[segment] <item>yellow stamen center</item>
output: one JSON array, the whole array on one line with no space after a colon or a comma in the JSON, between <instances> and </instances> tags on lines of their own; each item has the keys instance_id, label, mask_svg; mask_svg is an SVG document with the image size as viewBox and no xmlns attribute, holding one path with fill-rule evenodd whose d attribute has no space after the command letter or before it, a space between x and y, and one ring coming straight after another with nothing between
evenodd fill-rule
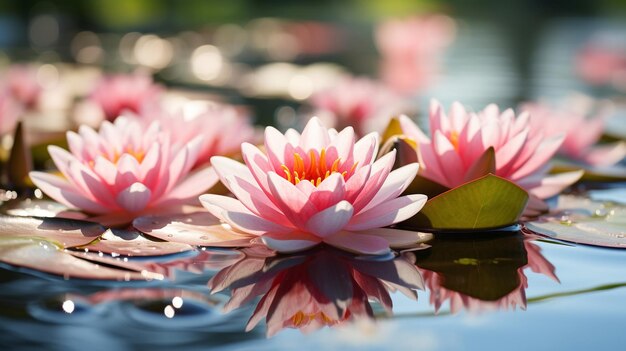
<instances>
[{"instance_id":1,"label":"yellow stamen center","mask_svg":"<svg viewBox=\"0 0 626 351\"><path fill-rule=\"evenodd\" d=\"M295 152L293 156L293 165L291 169L286 165L281 165L286 179L293 184L297 184L301 181L306 180L311 182L314 186L318 186L324 180L334 173L340 173L346 180L354 171L357 165L353 164L349 170L346 171L340 158L335 159L329 167L328 164L326 149L322 149L319 155L313 150L309 151L306 161L299 153ZM339 170L344 169L343 172Z\"/></svg>"},{"instance_id":2,"label":"yellow stamen center","mask_svg":"<svg viewBox=\"0 0 626 351\"><path fill-rule=\"evenodd\" d=\"M330 325L335 323L335 321L322 312L312 313L306 313L299 311L291 318L294 326L299 327L307 324L316 319L317 316L321 317L322 322L326 324L326 325Z\"/></svg>"},{"instance_id":3,"label":"yellow stamen center","mask_svg":"<svg viewBox=\"0 0 626 351\"><path fill-rule=\"evenodd\" d=\"M460 149L459 148L459 136L458 132L454 131L451 131L449 139L450 141L456 150Z\"/></svg>"}]
</instances>

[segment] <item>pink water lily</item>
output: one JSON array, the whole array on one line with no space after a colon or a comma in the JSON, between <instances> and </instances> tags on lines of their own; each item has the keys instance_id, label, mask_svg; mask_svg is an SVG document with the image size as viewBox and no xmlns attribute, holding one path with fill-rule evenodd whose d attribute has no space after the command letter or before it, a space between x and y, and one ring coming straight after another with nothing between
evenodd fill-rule
<instances>
[{"instance_id":1,"label":"pink water lily","mask_svg":"<svg viewBox=\"0 0 626 351\"><path fill-rule=\"evenodd\" d=\"M141 120L148 125L154 121L158 121L161 125L163 130L167 130L171 134L172 141L185 144L200 136L201 138L199 152L194 167L198 167L209 163L212 156L221 155L232 155L238 153L243 142L251 142L255 136L255 131L249 118L241 113L234 106L213 103L205 105L199 109L188 109L180 108L171 112L161 106L153 105L144 107L140 113Z\"/></svg>"},{"instance_id":2,"label":"pink water lily","mask_svg":"<svg viewBox=\"0 0 626 351\"><path fill-rule=\"evenodd\" d=\"M600 112L595 116L591 116L593 105L592 101L581 96L573 96L565 101L560 107L553 106L543 103L527 103L521 106L522 110L529 112L531 116L531 125L533 133L541 133L547 136L557 135L561 133L565 134L564 142L559 149L558 153L571 159L594 166L609 166L620 162L626 155L626 143L622 142L595 146L602 136L608 115L605 110Z\"/></svg>"},{"instance_id":3,"label":"pink water lily","mask_svg":"<svg viewBox=\"0 0 626 351\"><path fill-rule=\"evenodd\" d=\"M21 105L16 101L5 90L0 93L0 136L11 132L15 127L21 113L23 109Z\"/></svg>"},{"instance_id":4,"label":"pink water lily","mask_svg":"<svg viewBox=\"0 0 626 351\"><path fill-rule=\"evenodd\" d=\"M247 142L241 146L245 165L225 157L212 157L211 162L223 183L237 198L208 194L200 197L202 204L214 215L237 231L259 236L264 245L281 252L293 252L308 249L323 242L353 252L368 254L384 254L392 247L410 246L424 239L419 233L385 228L381 228L404 220L416 214L426 202L426 196L417 194L398 197L415 177L419 166L414 162L391 172L395 159L395 150L375 161L378 145L378 134L372 133L355 142L354 130L349 127L340 131L326 129L317 118L311 118L301 134L291 129L284 135L272 127L265 128L265 153Z\"/></svg>"},{"instance_id":5,"label":"pink water lily","mask_svg":"<svg viewBox=\"0 0 626 351\"><path fill-rule=\"evenodd\" d=\"M374 131L381 132L393 116L407 112L408 104L398 95L380 83L366 78L354 78L350 77L342 80L336 85L315 94L311 99L310 103L316 110L316 114L320 116L328 116L328 119L335 128L339 129L351 126L356 129L358 136Z\"/></svg>"},{"instance_id":6,"label":"pink water lily","mask_svg":"<svg viewBox=\"0 0 626 351\"><path fill-rule=\"evenodd\" d=\"M151 76L140 74L132 74L128 75L114 75L103 78L95 88L89 98L90 102L100 107L104 116L108 120L113 120L119 116L125 111L130 111L135 113L139 113L142 107L147 104L156 103L158 99L163 93L163 87L153 82Z\"/></svg>"},{"instance_id":7,"label":"pink water lily","mask_svg":"<svg viewBox=\"0 0 626 351\"><path fill-rule=\"evenodd\" d=\"M421 166L420 175L449 188L453 188L482 175L476 169L484 159L485 154L491 147L495 152L495 167L490 172L514 182L525 189L533 196L540 199L545 199L557 194L565 188L581 178L583 171L568 172L553 176L547 174L550 168L549 161L559 148L565 138L561 135L545 137L540 133L532 133L529 113L522 113L516 118L515 113L510 108L502 112L493 103L478 113L467 112L458 101L453 104L448 117L438 101L432 101L429 114L431 138L427 137L414 122L404 115L400 119L403 133L418 142L418 155Z\"/></svg>"},{"instance_id":8,"label":"pink water lily","mask_svg":"<svg viewBox=\"0 0 626 351\"><path fill-rule=\"evenodd\" d=\"M37 67L30 65L15 64L17 65L11 65L2 79L2 83L13 98L18 101L26 107L31 108L36 106L42 91L42 87L37 77Z\"/></svg>"},{"instance_id":9,"label":"pink water lily","mask_svg":"<svg viewBox=\"0 0 626 351\"><path fill-rule=\"evenodd\" d=\"M181 204L193 199L216 183L217 177L211 168L206 168L190 173L200 151L201 141L200 136L185 144L171 143L170 135L162 131L157 121L145 128L136 120L122 116L113 123L105 121L98 132L88 127L82 126L78 132L67 132L67 138L70 151L51 145L48 150L55 164L62 176L41 172L30 172L30 178L48 196L67 206L80 209L91 214L113 214L119 217L131 219L138 215Z\"/></svg>"},{"instance_id":10,"label":"pink water lily","mask_svg":"<svg viewBox=\"0 0 626 351\"><path fill-rule=\"evenodd\" d=\"M395 90L406 93L412 93L428 86L434 79L442 63L442 54L454 39L456 28L454 20L447 16L439 14L416 16L400 19L394 19L386 21L377 26L375 34L376 45L382 57L380 68L381 79Z\"/></svg>"}]
</instances>

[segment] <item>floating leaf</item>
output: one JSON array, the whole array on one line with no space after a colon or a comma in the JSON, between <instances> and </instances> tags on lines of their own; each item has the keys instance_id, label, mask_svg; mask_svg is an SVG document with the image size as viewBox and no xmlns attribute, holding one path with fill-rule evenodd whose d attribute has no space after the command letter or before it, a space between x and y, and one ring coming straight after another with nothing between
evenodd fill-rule
<instances>
[{"instance_id":1,"label":"floating leaf","mask_svg":"<svg viewBox=\"0 0 626 351\"><path fill-rule=\"evenodd\" d=\"M621 204L626 205L626 188L617 188L615 189L609 189L597 190L589 191L588 193L591 199L598 201L612 202Z\"/></svg>"},{"instance_id":2,"label":"floating leaf","mask_svg":"<svg viewBox=\"0 0 626 351\"><path fill-rule=\"evenodd\" d=\"M158 241L151 240L143 236L139 231L131 230L109 229L103 234L99 240L85 247L87 250L101 252L117 256L121 255L126 256L156 256L172 254L188 251L193 249L190 245L176 242Z\"/></svg>"},{"instance_id":3,"label":"floating leaf","mask_svg":"<svg viewBox=\"0 0 626 351\"><path fill-rule=\"evenodd\" d=\"M509 181L491 174L483 177L450 190L429 200L418 214L401 224L414 228L444 231L470 231L508 226L517 222L523 211L528 200L528 194L520 187Z\"/></svg>"},{"instance_id":4,"label":"floating leaf","mask_svg":"<svg viewBox=\"0 0 626 351\"><path fill-rule=\"evenodd\" d=\"M30 217L52 217L74 219L86 219L87 215L81 212L72 210L66 206L55 201L26 199L22 201L12 201L7 203L2 206L2 212L13 216Z\"/></svg>"},{"instance_id":5,"label":"floating leaf","mask_svg":"<svg viewBox=\"0 0 626 351\"><path fill-rule=\"evenodd\" d=\"M133 222L133 226L140 231L154 237L164 240L198 246L242 247L251 245L250 241L255 238L255 236L243 233L236 232L229 228L225 224L221 224L219 220L207 212L197 212L190 214L181 214L165 216L147 216L136 218Z\"/></svg>"},{"instance_id":6,"label":"floating leaf","mask_svg":"<svg viewBox=\"0 0 626 351\"><path fill-rule=\"evenodd\" d=\"M62 247L67 248L87 245L102 235L106 230L106 228L96 223L84 221L58 218L18 217L0 215L0 237L37 237L58 242Z\"/></svg>"},{"instance_id":7,"label":"floating leaf","mask_svg":"<svg viewBox=\"0 0 626 351\"><path fill-rule=\"evenodd\" d=\"M53 243L48 241L34 238L14 237L0 237L0 261L11 265L29 268L43 272L62 276L66 278L94 279L107 280L143 280L157 278L159 277L151 274L122 269L110 268L108 264L106 266L75 257Z\"/></svg>"},{"instance_id":8,"label":"floating leaf","mask_svg":"<svg viewBox=\"0 0 626 351\"><path fill-rule=\"evenodd\" d=\"M559 162L552 167L551 173L562 173L584 169L584 174L581 180L584 181L609 182L624 181L626 180L626 167L618 165L598 167L583 165L576 163Z\"/></svg>"},{"instance_id":9,"label":"floating leaf","mask_svg":"<svg viewBox=\"0 0 626 351\"><path fill-rule=\"evenodd\" d=\"M583 244L598 246L620 248L626 248L626 207L620 206L614 206L593 201L585 198L570 196L560 196L557 208L552 214L544 216L537 220L525 223L526 228L534 232L554 239Z\"/></svg>"}]
</instances>

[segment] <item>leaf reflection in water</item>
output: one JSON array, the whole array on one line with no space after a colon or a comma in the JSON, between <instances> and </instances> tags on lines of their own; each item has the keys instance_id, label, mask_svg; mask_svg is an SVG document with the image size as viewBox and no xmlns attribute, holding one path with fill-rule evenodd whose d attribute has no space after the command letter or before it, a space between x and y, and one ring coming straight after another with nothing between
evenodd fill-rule
<instances>
[{"instance_id":1,"label":"leaf reflection in water","mask_svg":"<svg viewBox=\"0 0 626 351\"><path fill-rule=\"evenodd\" d=\"M333 326L349 321L374 318L370 301L374 300L382 305L389 314L392 310L392 302L390 292L400 291L412 299L418 299L416 290L423 289L423 280L417 268L402 256L385 260L372 260L359 257L327 247L322 247L301 255L278 255L263 247L255 246L241 250L245 256L232 265L218 272L208 283L213 293L229 288L233 294L224 307L225 312L240 308L258 297L262 297L247 325L246 331L252 330L263 318L267 325L267 335L271 336L285 328L295 328L307 333L326 326Z\"/></svg>"},{"instance_id":2,"label":"leaf reflection in water","mask_svg":"<svg viewBox=\"0 0 626 351\"><path fill-rule=\"evenodd\" d=\"M464 238L438 238L432 242L432 249L416 256L416 263L425 281L426 287L430 292L430 302L438 313L447 300L452 314L465 310L472 313L491 310L526 309L527 301L525 292L528 287L527 277L524 271L529 268L535 273L542 274L559 283L559 280L555 273L555 267L542 255L540 247L531 241L536 237L519 233L505 234L507 235Z\"/></svg>"}]
</instances>

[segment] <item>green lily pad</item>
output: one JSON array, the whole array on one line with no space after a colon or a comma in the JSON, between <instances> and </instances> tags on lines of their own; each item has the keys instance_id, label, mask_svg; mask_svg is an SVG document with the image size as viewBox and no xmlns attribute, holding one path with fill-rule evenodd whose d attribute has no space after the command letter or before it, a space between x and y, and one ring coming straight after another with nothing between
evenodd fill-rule
<instances>
[{"instance_id":1,"label":"green lily pad","mask_svg":"<svg viewBox=\"0 0 626 351\"><path fill-rule=\"evenodd\" d=\"M68 248L86 245L99 238L107 229L99 224L85 221L60 218L45 218L8 216L0 215L0 237L25 237L32 238L37 237L57 242L64 248Z\"/></svg>"},{"instance_id":2,"label":"green lily pad","mask_svg":"<svg viewBox=\"0 0 626 351\"><path fill-rule=\"evenodd\" d=\"M626 167L618 165L601 167L597 167L562 161L560 161L552 167L550 173L561 173L580 170L583 169L584 173L580 181L609 182L618 182L626 180Z\"/></svg>"},{"instance_id":3,"label":"green lily pad","mask_svg":"<svg viewBox=\"0 0 626 351\"><path fill-rule=\"evenodd\" d=\"M73 253L63 249L55 243L37 238L15 237L0 237L0 261L15 266L23 267L69 278L128 281L129 280L142 280L163 279L162 275L149 272L145 270L138 271L134 264L95 256L96 260L90 260L88 256L78 257Z\"/></svg>"},{"instance_id":4,"label":"green lily pad","mask_svg":"<svg viewBox=\"0 0 626 351\"><path fill-rule=\"evenodd\" d=\"M534 232L554 239L588 245L617 248L626 248L626 207L592 200L582 197L561 195L558 201L557 209L550 214L541 217L537 220L525 223L526 228Z\"/></svg>"},{"instance_id":5,"label":"green lily pad","mask_svg":"<svg viewBox=\"0 0 626 351\"><path fill-rule=\"evenodd\" d=\"M528 201L528 193L514 183L493 174L489 174L443 193L429 200L418 214L401 224L416 229L428 231L470 231L503 227L511 225L518 221Z\"/></svg>"},{"instance_id":6,"label":"green lily pad","mask_svg":"<svg viewBox=\"0 0 626 351\"><path fill-rule=\"evenodd\" d=\"M189 244L165 241L157 241L147 238L139 232L134 230L108 229L98 240L84 247L90 251L94 251L109 254L115 257L120 256L157 256L173 254L188 251L194 249Z\"/></svg>"}]
</instances>

